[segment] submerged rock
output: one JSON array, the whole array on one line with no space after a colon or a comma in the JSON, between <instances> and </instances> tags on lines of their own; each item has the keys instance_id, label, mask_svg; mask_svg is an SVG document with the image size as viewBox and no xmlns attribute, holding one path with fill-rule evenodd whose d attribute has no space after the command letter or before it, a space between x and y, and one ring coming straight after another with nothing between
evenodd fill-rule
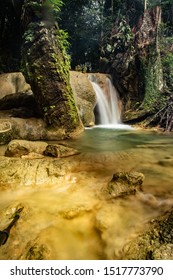
<instances>
[{"instance_id":1,"label":"submerged rock","mask_svg":"<svg viewBox=\"0 0 173 280\"><path fill-rule=\"evenodd\" d=\"M131 194L135 194L137 190L138 191L141 191L142 189L142 185L144 180L144 176L142 173L136 172L118 172L114 174L111 180L108 184L106 188L106 189L103 190L106 195L110 198L114 198L124 196Z\"/></svg>"},{"instance_id":2,"label":"submerged rock","mask_svg":"<svg viewBox=\"0 0 173 280\"><path fill-rule=\"evenodd\" d=\"M36 242L32 241L34 242L28 242L28 243L25 249L26 249L26 253L22 253L24 254L19 258L22 260L44 260L48 258L49 252L49 251L45 244L40 244L35 241Z\"/></svg>"},{"instance_id":3,"label":"submerged rock","mask_svg":"<svg viewBox=\"0 0 173 280\"><path fill-rule=\"evenodd\" d=\"M166 158L161 160L157 163L160 165L165 167L169 167L173 166L173 159L171 158Z\"/></svg>"}]
</instances>

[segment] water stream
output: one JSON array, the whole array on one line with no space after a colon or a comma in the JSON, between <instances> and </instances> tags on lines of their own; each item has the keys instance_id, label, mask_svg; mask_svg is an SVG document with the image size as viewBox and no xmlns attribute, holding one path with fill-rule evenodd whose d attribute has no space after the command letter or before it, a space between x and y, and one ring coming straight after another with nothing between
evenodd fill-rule
<instances>
[{"instance_id":1,"label":"water stream","mask_svg":"<svg viewBox=\"0 0 173 280\"><path fill-rule=\"evenodd\" d=\"M79 139L67 141L70 146L77 147L82 154L57 161L63 163L61 168L65 170L64 175L57 178L55 184L25 185L21 186L15 185L11 188L1 189L0 194L1 199L0 208L1 219L0 224L0 231L8 224L10 214L16 206L22 204L24 208L23 212L6 245L2 246L0 252L0 259L26 259L40 256L38 252L43 252L42 258L51 259L119 259L123 247L128 240L135 237L136 233L144 227L146 222L159 215L173 205L173 175L172 171L173 161L173 141L172 134L161 134L161 133L136 130L126 130L104 129L96 127L85 131ZM143 187L143 193L137 196L130 196L125 199L107 200L102 193L102 189L106 187L116 171L141 171L145 176ZM0 152L4 151L2 146ZM32 169L32 161L30 164Z\"/></svg>"},{"instance_id":2,"label":"water stream","mask_svg":"<svg viewBox=\"0 0 173 280\"><path fill-rule=\"evenodd\" d=\"M115 88L111 80L107 77L105 81L105 83L103 87L101 87L97 81L97 80L93 74L89 76L89 79L92 85L97 97L97 104L96 104L98 112L99 118L99 123L96 125L103 128L107 128L128 129L132 129L131 127L122 123L121 118L121 106L117 90Z\"/></svg>"}]
</instances>

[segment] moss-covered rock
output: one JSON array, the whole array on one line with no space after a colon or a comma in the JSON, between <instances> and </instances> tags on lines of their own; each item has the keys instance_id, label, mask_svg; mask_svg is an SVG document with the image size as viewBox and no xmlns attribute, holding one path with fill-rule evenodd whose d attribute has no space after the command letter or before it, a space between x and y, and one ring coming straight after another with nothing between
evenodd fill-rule
<instances>
[{"instance_id":1,"label":"moss-covered rock","mask_svg":"<svg viewBox=\"0 0 173 280\"><path fill-rule=\"evenodd\" d=\"M1 120L0 127L0 145L2 145L8 143L12 138L12 133L13 135L12 128L11 122L10 122L7 120Z\"/></svg>"},{"instance_id":2,"label":"moss-covered rock","mask_svg":"<svg viewBox=\"0 0 173 280\"><path fill-rule=\"evenodd\" d=\"M113 198L122 197L131 194L135 194L137 190L138 191L141 191L142 189L142 185L144 180L144 176L142 173L136 172L118 172L114 174L111 180L108 184L106 188L103 189L103 193L105 194L107 198Z\"/></svg>"},{"instance_id":3,"label":"moss-covered rock","mask_svg":"<svg viewBox=\"0 0 173 280\"><path fill-rule=\"evenodd\" d=\"M79 154L79 151L68 146L60 144L48 144L44 152L44 155L48 156L53 157L61 158L71 156L78 154Z\"/></svg>"},{"instance_id":4,"label":"moss-covered rock","mask_svg":"<svg viewBox=\"0 0 173 280\"><path fill-rule=\"evenodd\" d=\"M146 224L146 230L135 238L125 245L123 254L122 255L122 259L128 259L135 260L133 259L144 260L148 260L146 259L153 260L168 260L173 259L173 255L172 251L173 245L173 209L170 210L163 215L151 221L150 223Z\"/></svg>"},{"instance_id":5,"label":"moss-covered rock","mask_svg":"<svg viewBox=\"0 0 173 280\"><path fill-rule=\"evenodd\" d=\"M36 242L30 242L28 243L26 248L24 249L26 249L26 253L25 253L20 257L21 261L22 259L25 260L43 260L47 259L47 254L48 256L49 251L46 247L46 245L37 243L38 241Z\"/></svg>"}]
</instances>

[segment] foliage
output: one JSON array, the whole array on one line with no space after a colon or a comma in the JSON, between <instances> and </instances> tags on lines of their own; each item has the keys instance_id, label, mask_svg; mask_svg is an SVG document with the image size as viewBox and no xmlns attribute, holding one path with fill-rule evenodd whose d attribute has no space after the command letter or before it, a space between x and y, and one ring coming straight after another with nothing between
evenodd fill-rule
<instances>
[{"instance_id":1,"label":"foliage","mask_svg":"<svg viewBox=\"0 0 173 280\"><path fill-rule=\"evenodd\" d=\"M164 79L165 83L165 90L169 92L173 91L173 50L171 50L172 48L173 42L173 38L171 37L165 37L163 36L160 40L161 55L163 70Z\"/></svg>"},{"instance_id":2,"label":"foliage","mask_svg":"<svg viewBox=\"0 0 173 280\"><path fill-rule=\"evenodd\" d=\"M65 0L62 9L60 16L61 18L60 27L65 30L69 33L69 40L71 44L70 53L72 60L72 67L74 70L76 66L79 65L85 64L86 62L91 63L91 61L94 69L99 60L99 44L101 33L102 28L101 13L101 8L103 8L102 1L90 1L92 0L84 1L80 0L76 1Z\"/></svg>"},{"instance_id":3,"label":"foliage","mask_svg":"<svg viewBox=\"0 0 173 280\"><path fill-rule=\"evenodd\" d=\"M165 131L173 131L173 95L171 95L168 99L167 97L167 101L163 103L161 109L157 111L157 113L151 118L147 124L147 126L153 125L157 125L163 128L164 128Z\"/></svg>"},{"instance_id":4,"label":"foliage","mask_svg":"<svg viewBox=\"0 0 173 280\"><path fill-rule=\"evenodd\" d=\"M53 9L56 13L59 13L61 10L61 6L62 8L63 2L60 0L47 0L47 3L48 1L51 5Z\"/></svg>"},{"instance_id":5,"label":"foliage","mask_svg":"<svg viewBox=\"0 0 173 280\"><path fill-rule=\"evenodd\" d=\"M151 2L149 1L148 5L150 8L156 6L161 6L171 3L171 0L152 0Z\"/></svg>"},{"instance_id":6,"label":"foliage","mask_svg":"<svg viewBox=\"0 0 173 280\"><path fill-rule=\"evenodd\" d=\"M60 0L45 0L42 7L43 7L43 12L42 14L47 17L51 19L51 17L54 17L54 21L55 19L59 19L59 16L63 2Z\"/></svg>"},{"instance_id":7,"label":"foliage","mask_svg":"<svg viewBox=\"0 0 173 280\"><path fill-rule=\"evenodd\" d=\"M66 64L68 68L69 71L70 68L70 57L67 53L68 50L70 46L70 44L68 40L69 36L68 38L68 33L61 29L60 28L57 32L57 36L58 44L62 52L63 56L66 61Z\"/></svg>"}]
</instances>

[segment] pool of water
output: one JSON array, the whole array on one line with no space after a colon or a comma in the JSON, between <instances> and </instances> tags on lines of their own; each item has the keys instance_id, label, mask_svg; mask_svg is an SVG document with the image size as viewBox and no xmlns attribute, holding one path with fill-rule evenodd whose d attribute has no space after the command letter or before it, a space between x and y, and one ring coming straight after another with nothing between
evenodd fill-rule
<instances>
[{"instance_id":1,"label":"pool of water","mask_svg":"<svg viewBox=\"0 0 173 280\"><path fill-rule=\"evenodd\" d=\"M41 257L47 259L119 259L124 245L131 239L135 237L138 231L145 227L145 223L161 214L173 205L173 135L169 133L165 134L161 133L134 129L117 129L96 127L92 129L87 129L78 139L65 141L68 145L76 148L81 151L79 155L63 159L62 169L68 165L67 172L56 180L55 184L30 185L16 186L12 189L0 190L0 213L1 217L0 226L1 231L9 222L9 217L18 205L23 205L24 209L18 222L12 231L7 244L1 247L0 259L23 259L38 258L39 252L43 253ZM130 196L123 199L107 200L102 191L107 185L115 172L129 172L136 171L144 174L143 192L135 196ZM5 147L1 147L2 155ZM28 164L28 174L30 169Z\"/></svg>"},{"instance_id":2,"label":"pool of water","mask_svg":"<svg viewBox=\"0 0 173 280\"><path fill-rule=\"evenodd\" d=\"M79 138L74 140L70 140L69 143L74 147L78 149L83 152L112 152L121 151L129 149L138 147L141 145L147 145L151 144L156 146L163 145L173 145L173 135L170 133L165 134L154 131L144 131L137 129L135 129L129 126L124 125L120 125L120 127L110 127L106 126L106 128L100 126L92 128L85 129L85 131Z\"/></svg>"}]
</instances>

